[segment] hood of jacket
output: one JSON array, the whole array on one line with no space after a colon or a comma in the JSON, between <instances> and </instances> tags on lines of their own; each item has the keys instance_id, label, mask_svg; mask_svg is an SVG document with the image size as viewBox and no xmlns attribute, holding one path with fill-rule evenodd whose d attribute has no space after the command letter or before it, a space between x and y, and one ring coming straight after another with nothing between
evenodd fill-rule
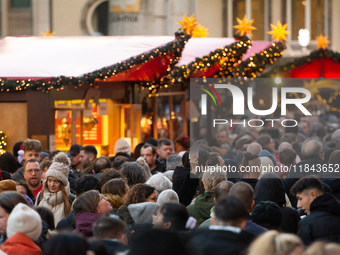
<instances>
[{"instance_id":1,"label":"hood of jacket","mask_svg":"<svg viewBox=\"0 0 340 255\"><path fill-rule=\"evenodd\" d=\"M131 204L127 207L130 214L136 224L152 223L152 216L160 207L157 203L151 202L142 202L144 203Z\"/></svg>"},{"instance_id":2,"label":"hood of jacket","mask_svg":"<svg viewBox=\"0 0 340 255\"><path fill-rule=\"evenodd\" d=\"M26 235L20 232L19 232L14 235L6 240L4 244L0 247L0 250L9 255L15 254L16 255L40 255L43 253L42 252L38 245L31 239Z\"/></svg>"},{"instance_id":3,"label":"hood of jacket","mask_svg":"<svg viewBox=\"0 0 340 255\"><path fill-rule=\"evenodd\" d=\"M210 211L213 206L215 206L214 197L214 193L206 192L203 194L198 196L195 200L195 207L197 211L202 218L206 219L210 217Z\"/></svg>"},{"instance_id":4,"label":"hood of jacket","mask_svg":"<svg viewBox=\"0 0 340 255\"><path fill-rule=\"evenodd\" d=\"M93 235L92 231L92 227L95 221L101 217L101 214L86 212L81 212L76 215L75 221L76 225L76 230L75 228L74 232L79 233L81 233L88 237L90 237Z\"/></svg>"},{"instance_id":5,"label":"hood of jacket","mask_svg":"<svg viewBox=\"0 0 340 255\"><path fill-rule=\"evenodd\" d=\"M269 201L274 202L280 207L281 207L286 204L285 195L285 189L284 184L281 178L275 173L267 173L262 176L262 177L257 183L255 189L255 205L262 201Z\"/></svg>"},{"instance_id":6,"label":"hood of jacket","mask_svg":"<svg viewBox=\"0 0 340 255\"><path fill-rule=\"evenodd\" d=\"M311 214L316 211L322 211L327 212L331 214L339 215L340 213L340 203L332 194L328 193L324 193L324 194L314 199L310 205L310 210Z\"/></svg>"}]
</instances>

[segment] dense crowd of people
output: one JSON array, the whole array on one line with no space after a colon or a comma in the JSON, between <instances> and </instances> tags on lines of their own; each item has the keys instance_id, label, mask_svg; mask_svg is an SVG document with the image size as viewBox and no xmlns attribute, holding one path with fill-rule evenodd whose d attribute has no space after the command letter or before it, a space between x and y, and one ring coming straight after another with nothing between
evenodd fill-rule
<instances>
[{"instance_id":1,"label":"dense crowd of people","mask_svg":"<svg viewBox=\"0 0 340 255\"><path fill-rule=\"evenodd\" d=\"M340 254L340 130L334 118L309 116L301 119L296 127L265 126L261 128L217 125L214 139L194 142L184 135L175 140L150 138L132 149L125 139L118 139L115 144L113 157L99 156L95 146L73 144L67 152L42 150L40 141L28 138L15 144L13 153L7 152L0 156L0 254L50 255L57 254L83 255L88 254L190 254L307 255Z\"/></svg>"}]
</instances>

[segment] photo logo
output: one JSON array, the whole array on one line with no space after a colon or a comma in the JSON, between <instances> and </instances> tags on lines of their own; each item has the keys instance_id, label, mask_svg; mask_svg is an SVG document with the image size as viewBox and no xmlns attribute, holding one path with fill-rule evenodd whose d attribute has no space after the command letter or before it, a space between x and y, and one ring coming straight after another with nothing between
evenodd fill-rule
<instances>
[{"instance_id":1,"label":"photo logo","mask_svg":"<svg viewBox=\"0 0 340 255\"><path fill-rule=\"evenodd\" d=\"M294 105L305 115L312 115L302 104L308 102L311 98L311 94L308 90L304 88L294 87L281 87L281 115L286 116L286 109L287 105ZM204 86L208 87L215 93L219 100L222 107L221 97L220 97L214 88L218 89L227 89L231 92L233 100L233 115L244 115L245 113L244 104L245 106L245 101L243 91L238 87L234 85L224 84L215 84L213 88L206 85ZM248 108L251 113L255 115L259 115L263 116L272 114L276 111L278 103L278 88L273 86L272 91L272 105L270 109L265 110L261 110L255 109L253 102L253 88L248 86L247 91L247 102ZM207 114L207 95L202 93L201 98L202 105L201 112L202 116ZM303 98L287 98L287 94L291 93L301 93L306 96ZM209 94L213 100L216 107L217 105L216 100L208 90L198 87L202 90Z\"/></svg>"}]
</instances>

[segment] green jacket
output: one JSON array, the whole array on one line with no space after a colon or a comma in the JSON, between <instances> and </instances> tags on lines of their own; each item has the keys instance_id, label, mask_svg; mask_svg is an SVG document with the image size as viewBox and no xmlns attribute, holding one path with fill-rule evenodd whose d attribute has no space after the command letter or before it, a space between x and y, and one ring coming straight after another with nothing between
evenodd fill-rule
<instances>
[{"instance_id":1,"label":"green jacket","mask_svg":"<svg viewBox=\"0 0 340 255\"><path fill-rule=\"evenodd\" d=\"M209 218L210 218L210 211L213 206L215 206L214 197L214 193L205 192L204 194L198 196L193 204L192 204L186 207L188 211L190 216L194 217L197 221L197 225L199 225L204 221Z\"/></svg>"}]
</instances>

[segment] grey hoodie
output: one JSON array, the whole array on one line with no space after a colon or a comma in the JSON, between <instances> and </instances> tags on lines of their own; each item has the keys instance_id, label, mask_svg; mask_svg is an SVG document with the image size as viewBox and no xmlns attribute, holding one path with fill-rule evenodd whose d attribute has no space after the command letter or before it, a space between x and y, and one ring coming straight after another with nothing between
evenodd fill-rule
<instances>
[{"instance_id":1,"label":"grey hoodie","mask_svg":"<svg viewBox=\"0 0 340 255\"><path fill-rule=\"evenodd\" d=\"M131 204L127 207L129 212L135 223L138 224L148 223L152 224L152 216L160 207L157 203L151 202L142 202L144 203Z\"/></svg>"}]
</instances>

